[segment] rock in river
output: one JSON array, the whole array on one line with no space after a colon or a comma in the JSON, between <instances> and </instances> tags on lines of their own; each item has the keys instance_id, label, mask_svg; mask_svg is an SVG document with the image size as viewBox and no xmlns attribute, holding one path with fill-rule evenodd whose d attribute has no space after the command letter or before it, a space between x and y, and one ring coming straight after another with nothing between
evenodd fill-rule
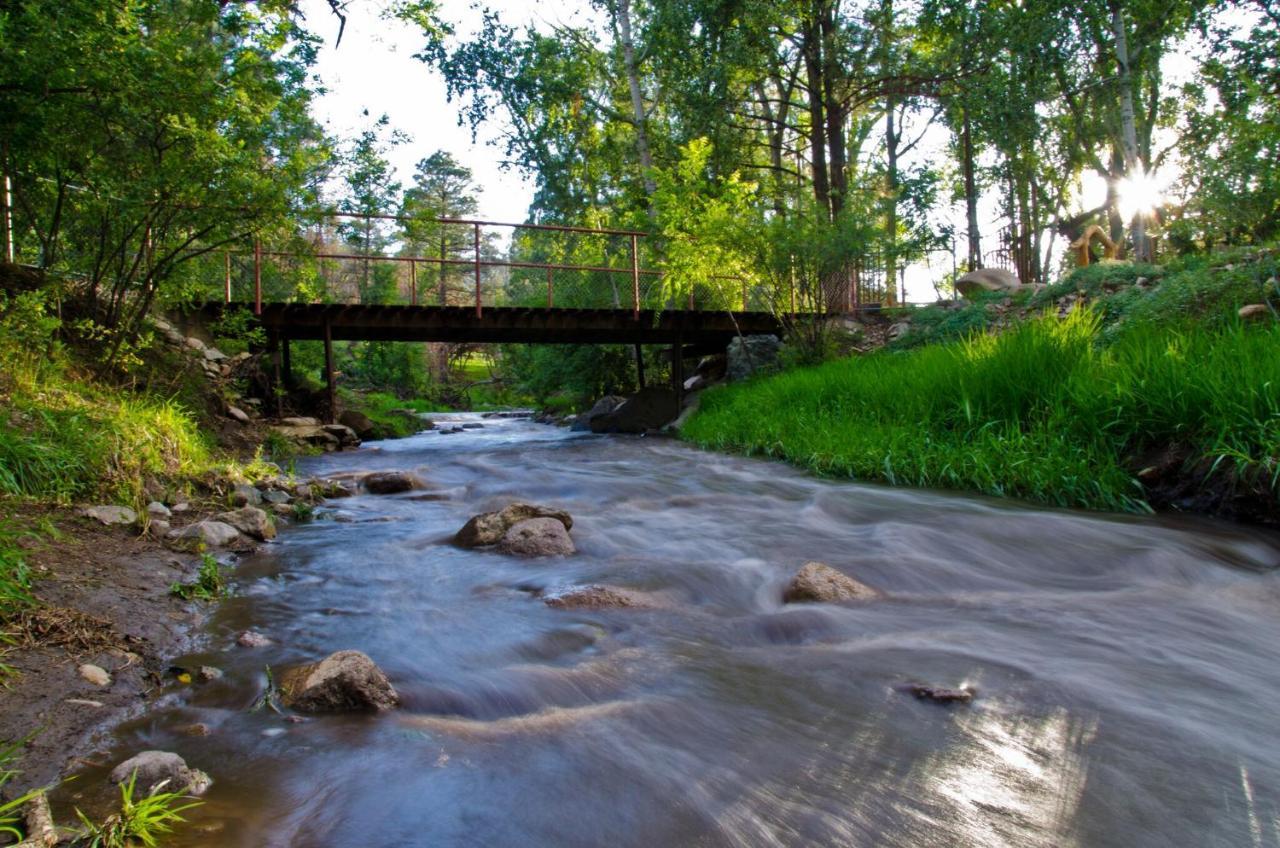
<instances>
[{"instance_id":1,"label":"rock in river","mask_svg":"<svg viewBox=\"0 0 1280 848\"><path fill-rule=\"evenodd\" d=\"M563 523L555 518L539 517L517 522L508 529L499 543L498 548L501 552L522 557L561 556L574 554L576 550L572 540Z\"/></svg>"},{"instance_id":2,"label":"rock in river","mask_svg":"<svg viewBox=\"0 0 1280 848\"><path fill-rule=\"evenodd\" d=\"M401 493L422 487L422 481L414 474L402 471L383 471L367 474L361 479L361 483L368 492L381 495Z\"/></svg>"},{"instance_id":3,"label":"rock in river","mask_svg":"<svg viewBox=\"0 0 1280 848\"><path fill-rule=\"evenodd\" d=\"M852 578L823 563L811 562L805 564L788 585L784 593L783 599L785 603L806 602L819 602L836 603L848 601L877 599L883 597L883 593Z\"/></svg>"},{"instance_id":4,"label":"rock in river","mask_svg":"<svg viewBox=\"0 0 1280 848\"><path fill-rule=\"evenodd\" d=\"M572 530L573 519L567 512L539 505L516 502L496 512L483 513L472 518L456 533L454 541L460 546L469 548L498 544L512 526L519 522L534 518L553 518L561 523L565 531Z\"/></svg>"},{"instance_id":5,"label":"rock in river","mask_svg":"<svg viewBox=\"0 0 1280 848\"><path fill-rule=\"evenodd\" d=\"M136 775L135 798L142 797L151 792L158 784L167 781L162 791L201 795L211 784L211 779L204 772L189 768L183 758L173 753L153 750L143 752L117 765L112 771L110 777L112 782L119 784L127 782Z\"/></svg>"},{"instance_id":6,"label":"rock in river","mask_svg":"<svg viewBox=\"0 0 1280 848\"><path fill-rule=\"evenodd\" d=\"M358 651L347 650L335 653L319 662L296 667L286 672L281 680L281 689L286 705L301 712L348 712L389 710L399 704L399 696L385 675L368 656Z\"/></svg>"},{"instance_id":7,"label":"rock in river","mask_svg":"<svg viewBox=\"0 0 1280 848\"><path fill-rule=\"evenodd\" d=\"M655 606L651 598L642 593L603 585L591 585L567 590L544 598L546 605L554 608L565 609L650 608Z\"/></svg>"}]
</instances>

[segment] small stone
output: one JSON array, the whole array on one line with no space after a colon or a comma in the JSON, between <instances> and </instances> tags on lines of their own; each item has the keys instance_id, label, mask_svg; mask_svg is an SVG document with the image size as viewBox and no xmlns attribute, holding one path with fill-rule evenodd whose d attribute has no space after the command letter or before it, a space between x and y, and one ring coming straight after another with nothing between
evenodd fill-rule
<instances>
[{"instance_id":1,"label":"small stone","mask_svg":"<svg viewBox=\"0 0 1280 848\"><path fill-rule=\"evenodd\" d=\"M290 495L286 492L275 489L272 489L262 493L262 500L270 504L277 505L289 503L291 499Z\"/></svg>"},{"instance_id":2,"label":"small stone","mask_svg":"<svg viewBox=\"0 0 1280 848\"><path fill-rule=\"evenodd\" d=\"M1245 321L1254 321L1262 319L1271 315L1271 309L1265 304L1249 304L1241 307L1238 311L1239 318Z\"/></svg>"},{"instance_id":3,"label":"small stone","mask_svg":"<svg viewBox=\"0 0 1280 848\"><path fill-rule=\"evenodd\" d=\"M147 514L153 518L167 518L171 516L171 510L162 503L156 501L152 501L147 505L146 510Z\"/></svg>"},{"instance_id":4,"label":"small stone","mask_svg":"<svg viewBox=\"0 0 1280 848\"><path fill-rule=\"evenodd\" d=\"M370 493L383 495L400 493L421 487L422 481L411 473L399 471L383 471L365 475L361 480L361 485Z\"/></svg>"},{"instance_id":5,"label":"small stone","mask_svg":"<svg viewBox=\"0 0 1280 848\"><path fill-rule=\"evenodd\" d=\"M74 705L91 707L96 708L102 708L105 706L103 702L89 699L70 698L65 700L65 703Z\"/></svg>"},{"instance_id":6,"label":"small stone","mask_svg":"<svg viewBox=\"0 0 1280 848\"><path fill-rule=\"evenodd\" d=\"M83 679L92 684L99 687L105 687L110 685L112 681L110 674L100 667L92 664L84 664L78 667L78 673Z\"/></svg>"},{"instance_id":7,"label":"small stone","mask_svg":"<svg viewBox=\"0 0 1280 848\"><path fill-rule=\"evenodd\" d=\"M190 337L186 339L186 345L193 350L199 351L203 351L206 346L199 338Z\"/></svg>"},{"instance_id":8,"label":"small stone","mask_svg":"<svg viewBox=\"0 0 1280 848\"><path fill-rule=\"evenodd\" d=\"M918 699L931 701L942 704L961 703L968 703L972 701L975 695L974 690L968 687L964 687L956 689L937 687L921 684L911 684L905 688L911 694Z\"/></svg>"},{"instance_id":9,"label":"small stone","mask_svg":"<svg viewBox=\"0 0 1280 848\"><path fill-rule=\"evenodd\" d=\"M250 424L252 419L242 410L234 406L229 406L227 410L227 415L238 422L244 424Z\"/></svg>"},{"instance_id":10,"label":"small stone","mask_svg":"<svg viewBox=\"0 0 1280 848\"><path fill-rule=\"evenodd\" d=\"M206 360L214 362L221 362L228 358L225 354L216 348L212 347L208 347L202 352Z\"/></svg>"},{"instance_id":11,"label":"small stone","mask_svg":"<svg viewBox=\"0 0 1280 848\"><path fill-rule=\"evenodd\" d=\"M145 794L151 792L158 784L167 781L165 788L169 791L181 792L192 795L201 795L212 783L207 774L188 767L180 755L161 751L145 751L119 764L112 770L110 778L113 783L122 784L133 778L136 782L134 786Z\"/></svg>"},{"instance_id":12,"label":"small stone","mask_svg":"<svg viewBox=\"0 0 1280 848\"><path fill-rule=\"evenodd\" d=\"M653 607L651 600L643 594L608 586L595 585L571 589L543 598L547 606L562 609L646 608Z\"/></svg>"},{"instance_id":13,"label":"small stone","mask_svg":"<svg viewBox=\"0 0 1280 848\"><path fill-rule=\"evenodd\" d=\"M206 737L211 735L211 729L208 724L201 722L197 722L181 727L178 731L185 735L196 737Z\"/></svg>"},{"instance_id":14,"label":"small stone","mask_svg":"<svg viewBox=\"0 0 1280 848\"><path fill-rule=\"evenodd\" d=\"M137 521L137 514L130 507L114 505L101 505L88 508L84 512L85 516L94 519L107 526L116 525L130 525Z\"/></svg>"},{"instance_id":15,"label":"small stone","mask_svg":"<svg viewBox=\"0 0 1280 848\"><path fill-rule=\"evenodd\" d=\"M225 522L213 520L204 520L179 529L172 530L167 534L166 539L178 542L197 541L209 547L225 547L238 541L243 538L239 530Z\"/></svg>"},{"instance_id":16,"label":"small stone","mask_svg":"<svg viewBox=\"0 0 1280 848\"><path fill-rule=\"evenodd\" d=\"M236 641L239 646L247 648L256 648L268 646L272 644L271 640L256 631L246 630L238 635Z\"/></svg>"},{"instance_id":17,"label":"small stone","mask_svg":"<svg viewBox=\"0 0 1280 848\"><path fill-rule=\"evenodd\" d=\"M153 519L148 526L148 532L154 537L158 539L163 539L171 532L171 526L169 522L161 519Z\"/></svg>"},{"instance_id":18,"label":"small stone","mask_svg":"<svg viewBox=\"0 0 1280 848\"><path fill-rule=\"evenodd\" d=\"M183 513L188 511L191 509L190 504L184 501L181 501L172 506L171 512L176 513Z\"/></svg>"},{"instance_id":19,"label":"small stone","mask_svg":"<svg viewBox=\"0 0 1280 848\"><path fill-rule=\"evenodd\" d=\"M196 676L201 682L209 682L223 678L223 671L219 668L207 665L203 665L198 668Z\"/></svg>"},{"instance_id":20,"label":"small stone","mask_svg":"<svg viewBox=\"0 0 1280 848\"><path fill-rule=\"evenodd\" d=\"M236 484L233 489L230 496L230 501L232 505L237 507L252 506L258 506L262 501L261 494L256 487L246 484Z\"/></svg>"}]
</instances>

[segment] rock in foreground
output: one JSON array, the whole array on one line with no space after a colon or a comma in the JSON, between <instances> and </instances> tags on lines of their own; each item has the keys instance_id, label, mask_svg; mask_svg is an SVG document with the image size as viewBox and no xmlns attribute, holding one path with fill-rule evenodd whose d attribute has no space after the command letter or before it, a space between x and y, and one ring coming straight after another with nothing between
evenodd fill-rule
<instances>
[{"instance_id":1,"label":"rock in foreground","mask_svg":"<svg viewBox=\"0 0 1280 848\"><path fill-rule=\"evenodd\" d=\"M135 776L135 798L143 797L153 791L158 784L167 781L160 791L176 792L197 795L201 794L213 783L208 775L198 770L189 768L181 756L173 753L153 750L143 752L117 765L110 774L112 783L123 784Z\"/></svg>"},{"instance_id":2,"label":"rock in foreground","mask_svg":"<svg viewBox=\"0 0 1280 848\"><path fill-rule=\"evenodd\" d=\"M335 653L317 663L300 666L287 671L281 680L281 689L286 705L301 712L317 713L382 711L391 709L399 704L399 697L386 676L368 656L358 651L348 650Z\"/></svg>"},{"instance_id":3,"label":"rock in foreground","mask_svg":"<svg viewBox=\"0 0 1280 848\"><path fill-rule=\"evenodd\" d=\"M782 598L785 603L812 602L840 603L850 601L873 600L883 597L883 593L856 580L825 564L817 562L811 562L804 565L788 585Z\"/></svg>"},{"instance_id":4,"label":"rock in foreground","mask_svg":"<svg viewBox=\"0 0 1280 848\"><path fill-rule=\"evenodd\" d=\"M496 512L483 513L472 518L456 533L454 541L460 546L470 548L499 544L512 526L522 521L535 518L553 518L561 523L565 531L572 530L573 518L566 512L543 506L519 502L515 502Z\"/></svg>"},{"instance_id":5,"label":"rock in foreground","mask_svg":"<svg viewBox=\"0 0 1280 848\"><path fill-rule=\"evenodd\" d=\"M236 529L240 532L260 541L267 541L276 537L275 525L265 511L253 506L246 506L239 509L218 515L217 520Z\"/></svg>"}]
</instances>

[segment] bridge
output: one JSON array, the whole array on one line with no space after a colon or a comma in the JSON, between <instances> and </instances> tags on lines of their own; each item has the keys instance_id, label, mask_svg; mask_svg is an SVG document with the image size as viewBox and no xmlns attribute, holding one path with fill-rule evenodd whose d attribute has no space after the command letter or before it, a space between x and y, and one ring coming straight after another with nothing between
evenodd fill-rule
<instances>
[{"instance_id":1,"label":"bridge","mask_svg":"<svg viewBox=\"0 0 1280 848\"><path fill-rule=\"evenodd\" d=\"M736 335L782 334L784 316L809 311L805 291L769 292L730 275L714 276L677 294L663 284L664 273L642 267L642 257L659 255L647 242L654 237L638 231L541 224L508 224L481 220L331 213L319 221L305 243L270 250L255 240L251 248L222 252L223 297L199 308L201 320L216 320L231 310L250 310L267 333L277 383L290 375L290 341L323 340L330 409L336 407L333 341L371 341L570 344L629 344L635 346L639 376L643 384L642 345L660 345L671 348L673 389L682 391L684 358L723 350ZM378 231L393 224L401 235L389 250L353 252L335 248L363 239L370 248ZM540 258L504 259L492 242L495 227L512 231L512 253ZM856 281L847 287L846 311L865 310ZM604 256L606 261L550 261L554 254ZM426 241L437 248L432 256L411 248Z\"/></svg>"}]
</instances>

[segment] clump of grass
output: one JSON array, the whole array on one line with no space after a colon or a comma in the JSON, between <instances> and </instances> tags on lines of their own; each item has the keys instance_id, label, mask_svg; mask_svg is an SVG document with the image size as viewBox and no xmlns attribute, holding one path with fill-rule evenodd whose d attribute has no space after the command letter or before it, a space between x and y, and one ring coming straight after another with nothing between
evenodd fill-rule
<instances>
[{"instance_id":1,"label":"clump of grass","mask_svg":"<svg viewBox=\"0 0 1280 848\"><path fill-rule=\"evenodd\" d=\"M155 848L161 837L172 832L175 826L185 821L182 813L201 804L181 793L161 791L165 783L158 784L148 795L135 799L136 772L128 781L122 784L120 810L100 822L94 822L77 808L76 813L84 827L81 839L88 848L133 848L138 845Z\"/></svg>"},{"instance_id":2,"label":"clump of grass","mask_svg":"<svg viewBox=\"0 0 1280 848\"><path fill-rule=\"evenodd\" d=\"M45 790L38 788L10 800L0 800L0 836L12 837L15 841L21 841L25 835L22 830L23 808L28 802ZM0 748L0 793L3 793L4 786L20 774L12 765L18 757L19 752L26 740L7 744Z\"/></svg>"},{"instance_id":3,"label":"clump of grass","mask_svg":"<svg viewBox=\"0 0 1280 848\"><path fill-rule=\"evenodd\" d=\"M1078 309L1063 320L1048 314L999 334L975 334L964 340L900 352L887 351L706 392L700 412L688 422L683 436L704 446L781 458L823 474L917 486L970 490L1057 505L1144 512L1150 508L1130 467L1132 458L1150 449L1175 445L1243 481L1263 481L1276 495L1280 432L1280 325L1252 328L1232 324L1210 331L1199 328L1138 327L1104 348L1099 313Z\"/></svg>"},{"instance_id":4,"label":"clump of grass","mask_svg":"<svg viewBox=\"0 0 1280 848\"><path fill-rule=\"evenodd\" d=\"M184 600L199 600L206 601L218 599L228 593L229 589L222 567L212 555L205 552L202 556L202 563L195 581L190 583L175 582L170 587L170 593Z\"/></svg>"}]
</instances>

